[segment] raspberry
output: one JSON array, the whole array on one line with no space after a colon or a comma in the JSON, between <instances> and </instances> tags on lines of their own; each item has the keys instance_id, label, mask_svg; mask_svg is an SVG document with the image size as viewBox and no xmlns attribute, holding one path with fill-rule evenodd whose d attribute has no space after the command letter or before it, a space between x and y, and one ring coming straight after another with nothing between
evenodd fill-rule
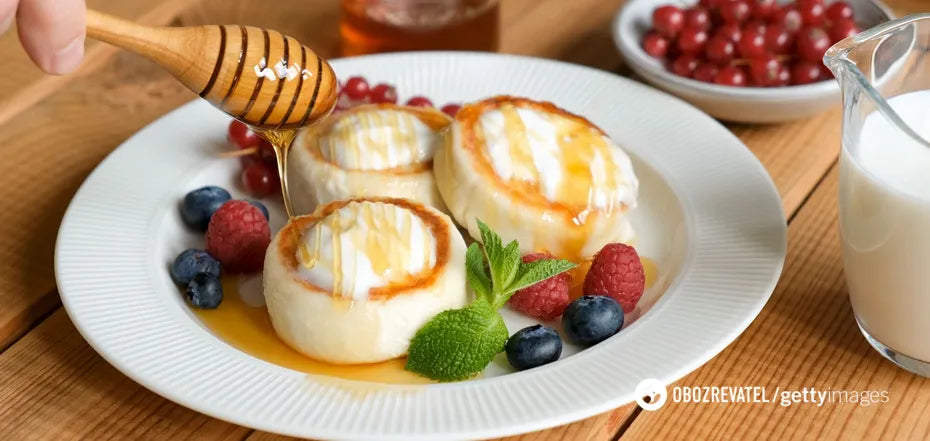
<instances>
[{"instance_id":1,"label":"raspberry","mask_svg":"<svg viewBox=\"0 0 930 441\"><path fill-rule=\"evenodd\" d=\"M633 311L643 294L645 286L645 275L643 266L637 253L633 247L620 243L611 243L604 246L595 256L585 279L583 289L585 295L605 295L615 299L623 308L625 314Z\"/></svg>"},{"instance_id":2,"label":"raspberry","mask_svg":"<svg viewBox=\"0 0 930 441\"><path fill-rule=\"evenodd\" d=\"M206 249L208 253L216 258L222 263L224 272L235 273L248 273L260 271L263 266L266 249L270 242L270 229L268 223L260 209L246 201L238 200L232 200L223 204L212 216L206 234Z\"/></svg>"},{"instance_id":3,"label":"raspberry","mask_svg":"<svg viewBox=\"0 0 930 441\"><path fill-rule=\"evenodd\" d=\"M512 308L526 315L543 320L551 320L561 315L570 302L569 293L571 282L571 276L567 271L560 274L519 290L509 299L509 303ZM523 256L523 262L527 263L546 258L552 258L552 256L544 253L536 253Z\"/></svg>"}]
</instances>

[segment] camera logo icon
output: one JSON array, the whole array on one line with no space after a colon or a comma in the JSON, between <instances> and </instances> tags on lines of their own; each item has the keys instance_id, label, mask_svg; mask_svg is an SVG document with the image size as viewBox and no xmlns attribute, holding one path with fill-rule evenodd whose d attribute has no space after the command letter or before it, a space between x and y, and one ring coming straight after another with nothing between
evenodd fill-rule
<instances>
[{"instance_id":1,"label":"camera logo icon","mask_svg":"<svg viewBox=\"0 0 930 441\"><path fill-rule=\"evenodd\" d=\"M668 396L666 387L660 380L649 378L641 381L637 386L635 390L636 400L637 404L643 409L649 411L653 411L657 410L663 406L667 400Z\"/></svg>"}]
</instances>

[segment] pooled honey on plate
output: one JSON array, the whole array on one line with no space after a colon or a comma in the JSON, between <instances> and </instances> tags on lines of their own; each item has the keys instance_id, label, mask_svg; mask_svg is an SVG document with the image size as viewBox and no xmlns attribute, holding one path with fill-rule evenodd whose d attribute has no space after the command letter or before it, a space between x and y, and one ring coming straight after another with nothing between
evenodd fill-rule
<instances>
[{"instance_id":1,"label":"pooled honey on plate","mask_svg":"<svg viewBox=\"0 0 930 441\"><path fill-rule=\"evenodd\" d=\"M404 370L406 358L395 359L380 363L357 365L335 365L313 359L296 351L279 339L271 323L270 318L264 306L251 306L244 301L240 294L240 282L242 278L238 276L224 275L222 280L224 295L223 301L217 309L212 310L192 309L198 318L214 335L240 351L267 362L308 374L328 376L348 380L393 384L425 384L433 381Z\"/></svg>"},{"instance_id":2,"label":"pooled honey on plate","mask_svg":"<svg viewBox=\"0 0 930 441\"><path fill-rule=\"evenodd\" d=\"M291 348L277 336L264 305L254 306L245 302L240 292L240 284L243 278L239 276L225 275L223 281L224 301L214 310L192 309L203 325L219 338L231 346L251 356L279 366L313 375L325 376L345 380L387 384L404 384L411 385L432 383L434 381L405 370L406 358L400 358L378 363L354 365L337 365L319 361L304 355ZM583 280L590 263L586 260L573 272L572 299L580 297ZM655 283L657 275L656 263L647 258L641 258L645 272L647 290Z\"/></svg>"}]
</instances>

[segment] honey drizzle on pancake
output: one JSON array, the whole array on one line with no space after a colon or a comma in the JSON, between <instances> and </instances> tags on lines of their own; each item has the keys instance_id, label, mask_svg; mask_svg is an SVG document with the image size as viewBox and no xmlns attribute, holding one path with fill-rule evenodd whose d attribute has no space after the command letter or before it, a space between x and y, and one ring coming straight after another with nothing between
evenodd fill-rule
<instances>
[{"instance_id":1,"label":"honey drizzle on pancake","mask_svg":"<svg viewBox=\"0 0 930 441\"><path fill-rule=\"evenodd\" d=\"M407 265L413 257L412 248L413 221L414 213L404 208L397 208L401 211L391 211L392 206L384 203L351 202L342 209L336 210L328 216L328 220L315 222L304 234L315 234L315 243L312 251L307 247L306 242L300 242L298 248L298 260L302 266L309 269L319 263L322 238L322 227L327 224L332 232L332 250L333 258L332 267L333 281L332 294L337 297L354 295L357 270L355 266L348 270L351 274L346 273L347 269L342 267L342 231L349 231L349 237L356 249L367 257L374 273L390 281L409 280L415 276L408 271ZM422 268L427 269L432 267L432 251L435 241L426 236L423 241ZM348 275L350 284L348 290L344 290L342 284ZM357 226L356 222L364 222L368 227L367 231ZM351 259L356 265L358 261Z\"/></svg>"},{"instance_id":2,"label":"honey drizzle on pancake","mask_svg":"<svg viewBox=\"0 0 930 441\"><path fill-rule=\"evenodd\" d=\"M282 129L264 130L253 127L251 129L268 141L272 145L276 158L277 169L282 192L283 200L286 212L289 218L293 218L295 213L292 207L291 201L288 189L287 168L287 163L288 153L297 133L296 129Z\"/></svg>"},{"instance_id":3,"label":"honey drizzle on pancake","mask_svg":"<svg viewBox=\"0 0 930 441\"><path fill-rule=\"evenodd\" d=\"M420 172L430 169L432 158L419 158L419 144L415 131L415 121L419 120L434 132L433 136L451 122L450 118L436 109L419 108L386 104L370 104L355 107L308 131L303 146L312 154L338 167L349 170L370 170L359 165L365 154L382 159L385 167L369 171L391 172L395 173ZM394 147L400 145L409 150L413 162L389 167L390 153L388 147L393 142ZM338 160L336 154L338 150L331 140L323 141L327 138L341 139L351 152L341 152L350 155L352 164L343 163ZM355 124L344 124L345 118L356 117ZM353 139L357 142L348 142Z\"/></svg>"},{"instance_id":4,"label":"honey drizzle on pancake","mask_svg":"<svg viewBox=\"0 0 930 441\"><path fill-rule=\"evenodd\" d=\"M415 130L415 125L412 118L408 117L401 118L401 113L395 113L398 123L398 128L402 123L404 130L393 130L395 145L404 145L408 147L411 158L418 158L419 151L418 146L418 139Z\"/></svg>"},{"instance_id":5,"label":"honey drizzle on pancake","mask_svg":"<svg viewBox=\"0 0 930 441\"><path fill-rule=\"evenodd\" d=\"M588 257L581 254L598 218L609 216L618 208L623 209L624 204L619 201L622 168L617 162L613 145L602 131L585 119L562 110L549 103L536 102L521 98L502 96L465 106L456 117L464 126L467 149L472 150L479 159L479 170L497 178L499 188L553 213L565 215L571 228L562 229L560 249L542 250L567 259L578 260ZM526 115L520 109L530 110L554 128L554 139L556 146L559 177L554 194L547 196L539 167L548 163L536 155L552 155L552 150L543 151L531 141L545 142L549 139L545 132L532 132ZM499 112L504 121L503 129L507 145L504 150L508 153L502 160L509 163L510 177L497 171L493 158L501 156L498 149L492 154L482 116L493 111ZM498 122L490 122L492 128ZM485 219L493 224L495 220Z\"/></svg>"},{"instance_id":6,"label":"honey drizzle on pancake","mask_svg":"<svg viewBox=\"0 0 930 441\"><path fill-rule=\"evenodd\" d=\"M342 262L342 249L341 236L340 211L336 210L330 217L330 227L333 239L332 241L333 247L332 246L333 260L332 264L333 284L333 292L334 296L339 297L343 295L342 284L343 279Z\"/></svg>"},{"instance_id":7,"label":"honey drizzle on pancake","mask_svg":"<svg viewBox=\"0 0 930 441\"><path fill-rule=\"evenodd\" d=\"M575 224L582 225L587 214L595 204L594 198L595 188L613 189L617 183L616 179L619 169L614 163L608 142L597 130L560 116L546 114L545 119L555 127L555 138L558 146L561 177L558 191L553 201L564 204L572 208L575 215ZM535 155L540 154L532 149L529 140L530 135L523 119L518 112L517 107L511 104L504 104L497 109L503 117L512 172L510 181L524 184L524 190L533 192L545 197L541 194L540 172L537 166ZM474 129L483 131L481 125L476 125ZM612 207L612 203L605 210L608 214Z\"/></svg>"},{"instance_id":8,"label":"honey drizzle on pancake","mask_svg":"<svg viewBox=\"0 0 930 441\"><path fill-rule=\"evenodd\" d=\"M513 168L513 172L512 176L525 181L538 189L540 180L539 171L536 165L534 156L529 143L529 135L522 119L513 105L504 105L499 110L503 116L506 135L508 140L510 160Z\"/></svg>"}]
</instances>

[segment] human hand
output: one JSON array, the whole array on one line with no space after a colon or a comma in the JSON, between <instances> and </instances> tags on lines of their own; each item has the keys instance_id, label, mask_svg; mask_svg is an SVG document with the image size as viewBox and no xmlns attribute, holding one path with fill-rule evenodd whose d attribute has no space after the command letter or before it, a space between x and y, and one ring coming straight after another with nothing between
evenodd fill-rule
<instances>
[{"instance_id":1,"label":"human hand","mask_svg":"<svg viewBox=\"0 0 930 441\"><path fill-rule=\"evenodd\" d=\"M0 34L5 33L16 19L20 42L34 63L44 71L53 74L64 74L72 71L79 65L84 53L85 19L85 0L0 0Z\"/></svg>"}]
</instances>

